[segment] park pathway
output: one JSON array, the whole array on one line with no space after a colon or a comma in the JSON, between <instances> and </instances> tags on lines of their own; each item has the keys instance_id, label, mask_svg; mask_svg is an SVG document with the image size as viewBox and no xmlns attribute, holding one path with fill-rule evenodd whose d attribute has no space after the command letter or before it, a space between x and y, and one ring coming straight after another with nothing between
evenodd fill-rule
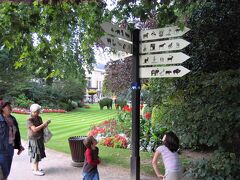
<instances>
[{"instance_id":1,"label":"park pathway","mask_svg":"<svg viewBox=\"0 0 240 180\"><path fill-rule=\"evenodd\" d=\"M9 176L8 180L81 180L82 178L81 176L82 168L78 168L71 166L71 155L55 151L50 149L46 149L47 158L43 159L40 163L40 167L42 167L46 172L45 176L36 176L32 174L31 170L31 166L29 162L29 158L27 154L27 148L25 145L25 150L20 156L16 155L16 150L14 157L10 176ZM130 180L130 170L119 167L107 165L99 165L100 180ZM141 180L155 180L155 177L148 177L141 174Z\"/></svg>"}]
</instances>

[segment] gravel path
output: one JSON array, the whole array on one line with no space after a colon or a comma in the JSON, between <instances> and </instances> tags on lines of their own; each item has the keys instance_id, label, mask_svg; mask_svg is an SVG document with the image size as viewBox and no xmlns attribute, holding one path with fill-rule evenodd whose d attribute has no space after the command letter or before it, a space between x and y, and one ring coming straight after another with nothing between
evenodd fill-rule
<instances>
[{"instance_id":1,"label":"gravel path","mask_svg":"<svg viewBox=\"0 0 240 180\"><path fill-rule=\"evenodd\" d=\"M27 154L27 148L20 156L16 155L16 150L14 157L10 176L9 176L8 180L65 180L82 180L81 172L82 174L82 168L78 168L71 166L71 156L67 154L55 151L50 149L46 149L47 158L43 159L40 163L40 167L44 169L46 172L45 176L41 176L43 177L33 175L31 170L31 166L29 162L29 158ZM99 165L100 180L130 180L130 170L119 167L107 165ZM148 177L141 174L141 180L154 180L157 178L152 177Z\"/></svg>"}]
</instances>

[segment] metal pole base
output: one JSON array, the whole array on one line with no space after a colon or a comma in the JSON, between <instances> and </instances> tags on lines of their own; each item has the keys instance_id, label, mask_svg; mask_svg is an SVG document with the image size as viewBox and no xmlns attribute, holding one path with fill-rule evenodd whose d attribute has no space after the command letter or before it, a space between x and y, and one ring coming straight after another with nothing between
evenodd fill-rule
<instances>
[{"instance_id":1,"label":"metal pole base","mask_svg":"<svg viewBox=\"0 0 240 180\"><path fill-rule=\"evenodd\" d=\"M140 180L140 157L131 157L131 180Z\"/></svg>"}]
</instances>

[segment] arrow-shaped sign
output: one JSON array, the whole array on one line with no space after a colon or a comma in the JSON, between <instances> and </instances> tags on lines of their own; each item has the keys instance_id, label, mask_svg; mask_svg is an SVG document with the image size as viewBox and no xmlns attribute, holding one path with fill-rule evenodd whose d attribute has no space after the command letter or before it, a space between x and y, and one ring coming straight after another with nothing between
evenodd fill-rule
<instances>
[{"instance_id":1,"label":"arrow-shaped sign","mask_svg":"<svg viewBox=\"0 0 240 180\"><path fill-rule=\"evenodd\" d=\"M127 41L132 41L131 36L131 32L128 30L121 28L116 25L114 25L108 22L105 22L101 24L102 29L107 33L114 36L124 39L129 40Z\"/></svg>"},{"instance_id":2,"label":"arrow-shaped sign","mask_svg":"<svg viewBox=\"0 0 240 180\"><path fill-rule=\"evenodd\" d=\"M110 52L110 54L109 55L111 60L116 61L117 60L126 58L132 56L132 54L121 51L116 51L118 52Z\"/></svg>"},{"instance_id":3,"label":"arrow-shaped sign","mask_svg":"<svg viewBox=\"0 0 240 180\"><path fill-rule=\"evenodd\" d=\"M179 53L173 53L157 54L141 55L140 58L140 66L154 65L167 64L180 64L184 62L185 61L190 58L189 56L181 52L177 52Z\"/></svg>"},{"instance_id":4,"label":"arrow-shaped sign","mask_svg":"<svg viewBox=\"0 0 240 180\"><path fill-rule=\"evenodd\" d=\"M156 78L173 77L181 77L190 72L191 71L182 66L168 66L164 67L141 67L140 70L140 78Z\"/></svg>"},{"instance_id":5,"label":"arrow-shaped sign","mask_svg":"<svg viewBox=\"0 0 240 180\"><path fill-rule=\"evenodd\" d=\"M174 27L168 27L164 28L154 29L144 30L140 32L140 41L146 41L160 39L167 38L178 37L183 35L189 31L190 29L186 27L182 30L177 26L172 26Z\"/></svg>"},{"instance_id":6,"label":"arrow-shaped sign","mask_svg":"<svg viewBox=\"0 0 240 180\"><path fill-rule=\"evenodd\" d=\"M102 35L101 39L105 45L112 48L117 50L122 51L129 53L132 53L132 45L129 43L125 41L120 40L114 37L107 35L103 36Z\"/></svg>"},{"instance_id":7,"label":"arrow-shaped sign","mask_svg":"<svg viewBox=\"0 0 240 180\"><path fill-rule=\"evenodd\" d=\"M160 52L167 51L180 50L184 48L190 44L188 41L181 39L172 39L174 40L158 41L154 42L142 43L140 46L140 53L145 54L143 53Z\"/></svg>"}]
</instances>

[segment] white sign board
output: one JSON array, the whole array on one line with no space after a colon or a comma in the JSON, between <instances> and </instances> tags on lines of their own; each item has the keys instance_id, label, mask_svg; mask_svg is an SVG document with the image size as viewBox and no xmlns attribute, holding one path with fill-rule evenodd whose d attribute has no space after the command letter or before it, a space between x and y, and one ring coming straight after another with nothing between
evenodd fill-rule
<instances>
[{"instance_id":1,"label":"white sign board","mask_svg":"<svg viewBox=\"0 0 240 180\"><path fill-rule=\"evenodd\" d=\"M114 25L108 22L105 22L101 24L102 29L107 33L114 36L130 41L132 40L131 37L131 32L128 30L121 28L116 25Z\"/></svg>"},{"instance_id":2,"label":"white sign board","mask_svg":"<svg viewBox=\"0 0 240 180\"><path fill-rule=\"evenodd\" d=\"M117 50L122 51L129 53L132 53L132 45L129 43L125 41L120 40L114 37L107 35L103 36L102 35L101 39L105 45L112 48Z\"/></svg>"},{"instance_id":3,"label":"white sign board","mask_svg":"<svg viewBox=\"0 0 240 180\"><path fill-rule=\"evenodd\" d=\"M180 50L184 48L190 44L188 41L181 39L172 39L174 40L170 40L160 41L144 43L140 44L140 50L139 50L141 54L147 53L158 52L171 51L176 50Z\"/></svg>"},{"instance_id":4,"label":"white sign board","mask_svg":"<svg viewBox=\"0 0 240 180\"><path fill-rule=\"evenodd\" d=\"M183 35L189 31L190 29L186 27L182 30L177 26L172 26L174 27L168 27L164 28L154 29L144 30L140 32L140 41L145 41L161 39L166 38L178 37Z\"/></svg>"},{"instance_id":5,"label":"white sign board","mask_svg":"<svg viewBox=\"0 0 240 180\"><path fill-rule=\"evenodd\" d=\"M165 64L180 64L184 62L185 61L190 58L190 57L185 54L181 52L177 52L179 53L174 53L156 54L151 54L141 55L140 58L140 66L156 65Z\"/></svg>"},{"instance_id":6,"label":"white sign board","mask_svg":"<svg viewBox=\"0 0 240 180\"><path fill-rule=\"evenodd\" d=\"M121 51L116 51L118 52L110 52L109 55L111 60L116 61L117 60L126 58L132 56L132 54Z\"/></svg>"},{"instance_id":7,"label":"white sign board","mask_svg":"<svg viewBox=\"0 0 240 180\"><path fill-rule=\"evenodd\" d=\"M140 70L140 78L156 78L173 77L181 77L190 72L191 71L182 66L167 66L163 67L164 66L160 67L141 67Z\"/></svg>"}]
</instances>

